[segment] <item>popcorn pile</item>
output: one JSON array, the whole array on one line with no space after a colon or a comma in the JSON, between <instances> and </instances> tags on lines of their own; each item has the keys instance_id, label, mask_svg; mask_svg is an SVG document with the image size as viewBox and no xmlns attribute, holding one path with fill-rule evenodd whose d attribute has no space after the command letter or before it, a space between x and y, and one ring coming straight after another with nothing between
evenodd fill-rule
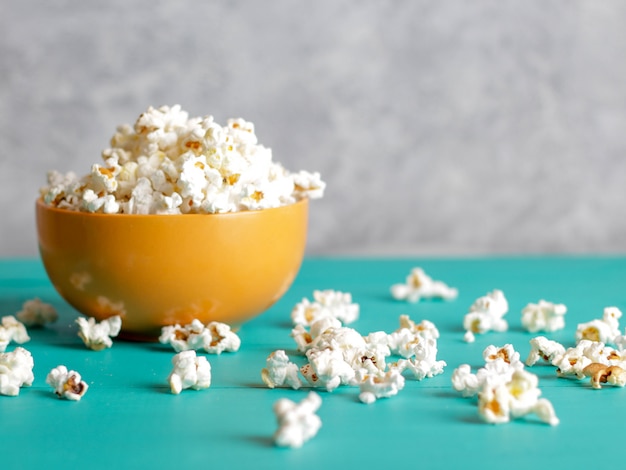
<instances>
[{"instance_id":1,"label":"popcorn pile","mask_svg":"<svg viewBox=\"0 0 626 470\"><path fill-rule=\"evenodd\" d=\"M478 411L481 418L487 422L497 424L502 423L534 413L541 421L555 426L559 421L549 400L540 397L541 393L538 387L538 379L536 375L526 371L518 353L514 349L512 345L508 344L500 348L490 345L483 351L483 358L486 364L473 375L470 365L464 364L455 369L452 375L452 382L453 388L464 396L471 397L478 395Z\"/></svg>"},{"instance_id":2,"label":"popcorn pile","mask_svg":"<svg viewBox=\"0 0 626 470\"><path fill-rule=\"evenodd\" d=\"M525 364L532 366L540 361L556 366L557 377L570 377L580 379L589 377L593 388L600 389L604 383L621 387L626 386L626 335L620 334L618 321L622 314L620 310L615 307L606 307L602 319L596 319L586 323L582 323L577 326L575 346L566 348L561 344L540 335L530 340L531 350Z\"/></svg>"},{"instance_id":3,"label":"popcorn pile","mask_svg":"<svg viewBox=\"0 0 626 470\"><path fill-rule=\"evenodd\" d=\"M406 315L400 316L400 327L390 334L380 331L363 336L355 330L344 325L340 318L354 320L359 307L351 302L351 295L333 291L316 291L314 302L304 301L296 305L292 311L292 319L295 325L291 333L299 352L305 356L308 362L300 367L291 361L284 350L273 351L267 358L266 367L260 372L264 383L271 388L285 386L297 389L305 382L310 386L331 392L339 386L359 386L360 392L359 399L365 403L371 403L380 398L393 396L404 387L405 379L402 372L409 371L417 381L440 374L447 363L437 360L437 340L439 333L434 324L426 320L417 324ZM387 365L387 358L392 355L402 356L398 361Z\"/></svg>"},{"instance_id":4,"label":"popcorn pile","mask_svg":"<svg viewBox=\"0 0 626 470\"><path fill-rule=\"evenodd\" d=\"M239 350L241 341L237 334L232 331L229 325L217 321L210 322L206 325L195 318L190 324L183 326L177 324L163 327L159 341L163 344L170 344L176 352L204 349L208 354L220 354L223 352L235 352Z\"/></svg>"},{"instance_id":5,"label":"popcorn pile","mask_svg":"<svg viewBox=\"0 0 626 470\"><path fill-rule=\"evenodd\" d=\"M105 165L93 164L90 173L80 178L73 173L63 174L54 171L48 172L48 185L40 190L44 204L71 210L112 214L156 214L219 213L272 208L290 204L304 198L316 199L323 196L325 185L318 173L301 172L291 173L272 160L272 151L258 143L253 124L242 119L229 119L226 126L217 125L212 116L192 117L178 105L150 108L139 116L134 126L120 125L111 140L111 147L101 152Z\"/></svg>"},{"instance_id":6,"label":"popcorn pile","mask_svg":"<svg viewBox=\"0 0 626 470\"><path fill-rule=\"evenodd\" d=\"M411 270L404 284L400 283L392 285L391 290L392 297L398 300L405 300L409 302L417 302L423 298L438 298L446 300L454 300L458 295L458 289L450 287L441 281L435 281L425 273L422 268L416 267Z\"/></svg>"}]
</instances>

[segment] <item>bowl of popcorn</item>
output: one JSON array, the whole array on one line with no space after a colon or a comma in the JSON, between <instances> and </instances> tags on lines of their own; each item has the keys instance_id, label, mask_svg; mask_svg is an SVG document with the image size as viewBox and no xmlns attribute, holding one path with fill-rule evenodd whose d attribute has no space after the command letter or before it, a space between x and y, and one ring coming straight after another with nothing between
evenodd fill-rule
<instances>
[{"instance_id":1,"label":"bowl of popcorn","mask_svg":"<svg viewBox=\"0 0 626 470\"><path fill-rule=\"evenodd\" d=\"M322 197L325 185L318 173L290 172L272 160L271 150L258 143L253 124L240 119L230 119L225 126L218 125L211 116L192 118L178 106L151 108L141 114L134 125L120 125L111 140L111 147L102 152L103 164L92 164L90 172L80 178L74 173L48 172L48 181L36 203L36 215L39 249L46 272L59 294L82 314L100 320L119 314L122 319L122 336L138 339L156 339L164 326L190 323L194 318L203 322L218 321L236 327L265 311L285 293L298 273L305 252L309 200Z\"/></svg>"}]
</instances>

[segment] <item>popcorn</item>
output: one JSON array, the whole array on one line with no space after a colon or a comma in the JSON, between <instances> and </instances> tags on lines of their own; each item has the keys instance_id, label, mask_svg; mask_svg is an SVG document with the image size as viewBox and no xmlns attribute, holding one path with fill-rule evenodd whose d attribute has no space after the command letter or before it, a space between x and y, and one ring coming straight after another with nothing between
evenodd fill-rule
<instances>
[{"instance_id":1,"label":"popcorn","mask_svg":"<svg viewBox=\"0 0 626 470\"><path fill-rule=\"evenodd\" d=\"M382 377L373 375L366 375L360 383L360 391L359 398L363 403L370 404L380 398L387 398L395 395L404 388L405 380L400 371L393 369L389 369Z\"/></svg>"},{"instance_id":2,"label":"popcorn","mask_svg":"<svg viewBox=\"0 0 626 470\"><path fill-rule=\"evenodd\" d=\"M422 339L433 339L435 340L439 338L439 331L432 322L425 320L417 324L410 319L408 315L402 315L399 317L400 323L400 327L388 336L388 342L391 353L400 355L406 359L414 355L414 346L419 343Z\"/></svg>"},{"instance_id":3,"label":"popcorn","mask_svg":"<svg viewBox=\"0 0 626 470\"><path fill-rule=\"evenodd\" d=\"M464 328L466 331L464 338L466 342L473 342L475 339L475 334L483 334L491 330L499 332L507 331L508 327L508 323L503 317L508 311L508 303L502 291L498 290L494 290L486 295L477 299L470 307L469 311L464 318Z\"/></svg>"},{"instance_id":4,"label":"popcorn","mask_svg":"<svg viewBox=\"0 0 626 470\"><path fill-rule=\"evenodd\" d=\"M584 340L583 339L605 343L612 343L614 339L620 335L619 324L619 319L622 315L622 313L617 307L607 307L604 310L602 319L596 319L586 323L578 324L576 332L576 341Z\"/></svg>"},{"instance_id":5,"label":"popcorn","mask_svg":"<svg viewBox=\"0 0 626 470\"><path fill-rule=\"evenodd\" d=\"M170 344L176 352L204 349L208 354L220 354L223 352L235 352L239 350L241 341L237 334L232 331L228 324L212 321L205 326L201 321L194 319L190 324L183 326L176 324L177 325L163 327L159 340L163 344Z\"/></svg>"},{"instance_id":6,"label":"popcorn","mask_svg":"<svg viewBox=\"0 0 626 470\"><path fill-rule=\"evenodd\" d=\"M27 327L43 326L47 323L53 323L59 318L55 308L50 304L45 303L36 297L35 299L29 300L24 303L21 310L16 314L16 318Z\"/></svg>"},{"instance_id":7,"label":"popcorn","mask_svg":"<svg viewBox=\"0 0 626 470\"><path fill-rule=\"evenodd\" d=\"M584 376L591 378L591 384L594 389L598 389L602 388L600 384L605 383L622 387L626 384L626 370L618 366L608 366L604 364L594 362L586 366L583 370Z\"/></svg>"},{"instance_id":8,"label":"popcorn","mask_svg":"<svg viewBox=\"0 0 626 470\"><path fill-rule=\"evenodd\" d=\"M306 380L312 385L318 387L325 387L328 392L332 391L340 385L350 384L355 377L355 372L350 363L345 360L341 350L328 348L321 349L312 349L307 352L308 363L300 369Z\"/></svg>"},{"instance_id":9,"label":"popcorn","mask_svg":"<svg viewBox=\"0 0 626 470\"><path fill-rule=\"evenodd\" d=\"M279 426L274 435L274 441L277 446L286 447L297 448L301 447L304 443L316 435L321 426L321 419L314 413L319 409L322 400L319 395L314 392L310 392L300 403L296 403L288 399L284 398L279 400L274 404L273 408Z\"/></svg>"},{"instance_id":10,"label":"popcorn","mask_svg":"<svg viewBox=\"0 0 626 470\"><path fill-rule=\"evenodd\" d=\"M178 394L184 389L190 388L197 390L209 388L211 384L211 366L205 356L196 356L195 350L187 350L177 354L172 358L173 369L168 378L172 394Z\"/></svg>"},{"instance_id":11,"label":"popcorn","mask_svg":"<svg viewBox=\"0 0 626 470\"><path fill-rule=\"evenodd\" d=\"M261 373L263 382L270 388L286 385L291 387L296 390L300 388L302 383L298 375L299 371L298 366L290 361L284 350L278 350L271 353L266 360L266 368L262 369Z\"/></svg>"},{"instance_id":12,"label":"popcorn","mask_svg":"<svg viewBox=\"0 0 626 470\"><path fill-rule=\"evenodd\" d=\"M229 325L222 323L213 321L208 324L205 330L204 341L203 347L208 354L220 354L223 352L235 352L239 350L241 341L238 335L232 331Z\"/></svg>"},{"instance_id":13,"label":"popcorn","mask_svg":"<svg viewBox=\"0 0 626 470\"><path fill-rule=\"evenodd\" d=\"M487 385L480 391L478 408L480 416L487 422L496 424L509 422L511 418L515 419L532 413L536 414L541 421L555 426L560 422L555 413L551 402L544 398L539 398L541 391L537 388L538 380L537 376L524 370L516 370L509 381L495 385Z\"/></svg>"},{"instance_id":14,"label":"popcorn","mask_svg":"<svg viewBox=\"0 0 626 470\"><path fill-rule=\"evenodd\" d=\"M13 351L6 353L0 353L0 395L17 396L22 386L31 386L34 380L33 370L34 364L33 358L29 351L21 347L16 347Z\"/></svg>"},{"instance_id":15,"label":"popcorn","mask_svg":"<svg viewBox=\"0 0 626 470\"><path fill-rule=\"evenodd\" d=\"M306 172L290 173L272 159L271 150L258 144L253 124L242 119L230 119L224 127L217 124L211 116L190 118L179 105L150 108L139 116L134 125L120 125L111 140L111 147L102 152L103 164L93 164L89 173L80 178L73 173L63 175L54 171L48 173L48 185L40 190L44 204L66 209L91 212L139 214L216 213L265 209L291 204L304 198L315 199L323 196L325 185L319 174Z\"/></svg>"},{"instance_id":16,"label":"popcorn","mask_svg":"<svg viewBox=\"0 0 626 470\"><path fill-rule=\"evenodd\" d=\"M59 398L63 398L74 401L79 401L86 392L88 388L88 384L82 380L80 375L78 372L71 370L69 372L65 365L60 365L50 371L46 379L46 383L52 387Z\"/></svg>"},{"instance_id":17,"label":"popcorn","mask_svg":"<svg viewBox=\"0 0 626 470\"><path fill-rule=\"evenodd\" d=\"M461 392L463 396L468 397L477 395L481 390L487 386L493 387L510 381L514 373L519 370L523 370L524 365L519 359L519 354L514 350L512 345L508 344L500 348L490 345L483 352L484 366L478 370L476 374L471 374L471 367L467 364L463 364L454 370L451 378L453 387L456 391Z\"/></svg>"},{"instance_id":18,"label":"popcorn","mask_svg":"<svg viewBox=\"0 0 626 470\"><path fill-rule=\"evenodd\" d=\"M565 354L565 347L558 342L550 340L543 336L539 336L530 340L531 350L526 360L526 365L531 366L538 362L541 359L554 365L556 360L560 357Z\"/></svg>"},{"instance_id":19,"label":"popcorn","mask_svg":"<svg viewBox=\"0 0 626 470\"><path fill-rule=\"evenodd\" d=\"M292 320L295 325L311 326L316 321L328 317L337 319L343 324L349 324L357 320L359 315L359 305L352 302L351 294L332 290L317 290L313 292L314 301L312 302L305 298L293 308L291 315Z\"/></svg>"},{"instance_id":20,"label":"popcorn","mask_svg":"<svg viewBox=\"0 0 626 470\"><path fill-rule=\"evenodd\" d=\"M418 336L411 342L410 353L407 353L405 349L401 349L404 357L409 359L401 359L394 364L390 366L400 371L409 370L413 375L416 380L420 381L426 378L430 378L443 372L446 362L437 359L438 348L436 339L428 337L422 338Z\"/></svg>"},{"instance_id":21,"label":"popcorn","mask_svg":"<svg viewBox=\"0 0 626 470\"><path fill-rule=\"evenodd\" d=\"M584 376L583 369L593 361L584 354L588 349L592 342L588 340L582 340L574 347L567 348L563 354L554 358L553 363L557 368L556 372L559 377L574 376L581 380Z\"/></svg>"},{"instance_id":22,"label":"popcorn","mask_svg":"<svg viewBox=\"0 0 626 470\"><path fill-rule=\"evenodd\" d=\"M20 344L30 341L30 338L24 325L13 316L9 315L10 316L5 316L0 319L0 353L3 353L10 342L14 342Z\"/></svg>"},{"instance_id":23,"label":"popcorn","mask_svg":"<svg viewBox=\"0 0 626 470\"><path fill-rule=\"evenodd\" d=\"M111 337L117 336L121 329L121 325L122 321L120 315L114 315L98 323L92 316L88 319L81 317L76 319L79 329L78 335L83 341L86 346L92 350L99 351L112 346L112 342Z\"/></svg>"},{"instance_id":24,"label":"popcorn","mask_svg":"<svg viewBox=\"0 0 626 470\"><path fill-rule=\"evenodd\" d=\"M535 333L540 331L551 332L563 329L565 325L564 317L567 311L566 305L560 304L555 304L541 299L537 304L529 303L522 311L521 323L524 328L531 333Z\"/></svg>"},{"instance_id":25,"label":"popcorn","mask_svg":"<svg viewBox=\"0 0 626 470\"><path fill-rule=\"evenodd\" d=\"M446 300L454 300L458 295L458 290L455 288L451 288L441 281L435 281L425 273L423 269L417 267L412 269L406 280L405 284L394 284L391 288L392 297L398 300L405 300L409 302L416 302L421 299L434 298L438 298Z\"/></svg>"}]
</instances>

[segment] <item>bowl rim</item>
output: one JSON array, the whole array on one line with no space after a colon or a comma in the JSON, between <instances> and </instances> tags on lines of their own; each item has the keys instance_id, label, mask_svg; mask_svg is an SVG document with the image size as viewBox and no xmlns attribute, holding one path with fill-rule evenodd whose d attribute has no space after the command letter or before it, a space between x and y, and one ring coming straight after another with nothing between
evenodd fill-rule
<instances>
[{"instance_id":1,"label":"bowl rim","mask_svg":"<svg viewBox=\"0 0 626 470\"><path fill-rule=\"evenodd\" d=\"M308 205L309 198L302 198L292 203L286 204L280 206L262 209L255 209L236 211L212 213L163 214L130 214L124 213L106 214L98 212L91 212L61 208L44 203L42 196L36 199L36 208L69 216L82 217L108 218L115 217L121 217L130 219L169 218L177 218L181 217L188 218L197 217L195 218L214 217L239 217L243 216L248 217L262 213L279 211L299 205Z\"/></svg>"}]
</instances>

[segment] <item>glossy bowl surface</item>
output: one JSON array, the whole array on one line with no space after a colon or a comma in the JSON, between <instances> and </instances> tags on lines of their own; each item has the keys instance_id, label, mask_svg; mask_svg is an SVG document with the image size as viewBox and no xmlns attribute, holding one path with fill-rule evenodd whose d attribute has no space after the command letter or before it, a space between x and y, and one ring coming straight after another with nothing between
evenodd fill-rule
<instances>
[{"instance_id":1,"label":"glossy bowl surface","mask_svg":"<svg viewBox=\"0 0 626 470\"><path fill-rule=\"evenodd\" d=\"M303 200L294 204L273 209L222 214L164 215L93 214L54 208L37 201L36 214L39 248L43 264L52 283L62 297L82 314L101 320L116 314L122 315L122 336L137 339L155 339L164 325L189 323L196 318L204 322L221 321L235 327L265 311L287 291L299 271L305 250L308 216L308 200Z\"/></svg>"}]
</instances>

